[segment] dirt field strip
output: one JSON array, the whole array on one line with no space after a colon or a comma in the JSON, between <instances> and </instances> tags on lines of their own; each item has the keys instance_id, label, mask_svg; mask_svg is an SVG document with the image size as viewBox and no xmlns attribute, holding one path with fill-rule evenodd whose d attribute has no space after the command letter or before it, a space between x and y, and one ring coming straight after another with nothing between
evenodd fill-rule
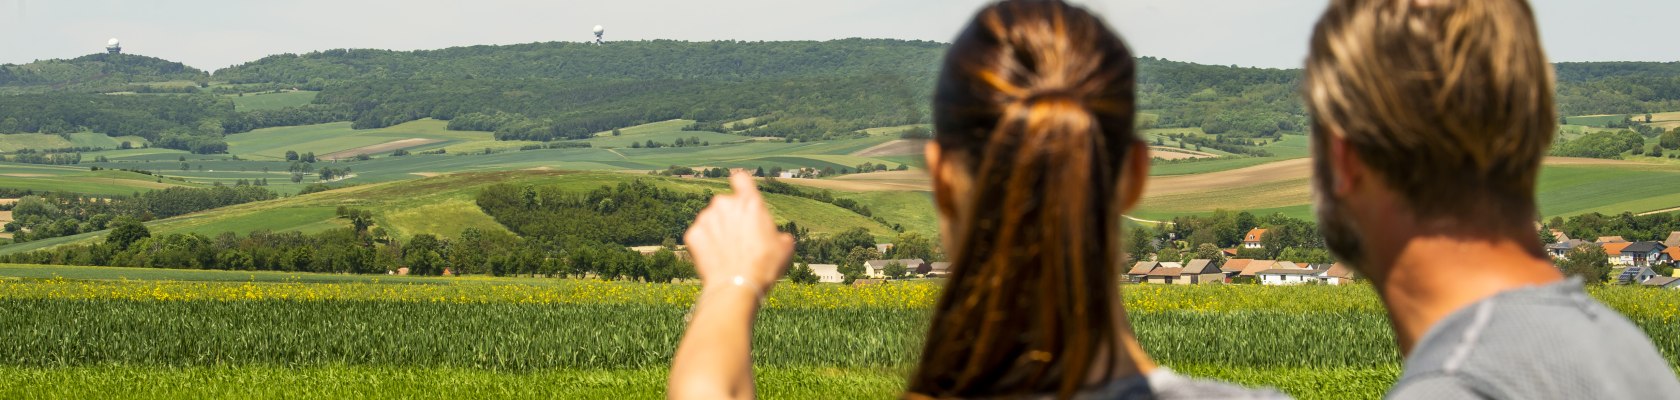
<instances>
[{"instance_id":1,"label":"dirt field strip","mask_svg":"<svg viewBox=\"0 0 1680 400\"><path fill-rule=\"evenodd\" d=\"M416 147L444 141L440 139L428 139L412 138L389 142L347 150L337 152L326 155L320 158L327 160L338 160L350 158L365 154L370 155L380 153L389 152L401 149Z\"/></svg>"},{"instance_id":2,"label":"dirt field strip","mask_svg":"<svg viewBox=\"0 0 1680 400\"><path fill-rule=\"evenodd\" d=\"M1638 214L1638 216L1644 216L1658 214L1675 212L1680 211L1680 207L1671 208L1647 212Z\"/></svg>"},{"instance_id":3,"label":"dirt field strip","mask_svg":"<svg viewBox=\"0 0 1680 400\"><path fill-rule=\"evenodd\" d=\"M852 153L853 156L868 157L894 156L907 155L918 155L922 154L926 145L926 140L911 140L901 139L891 141Z\"/></svg>"},{"instance_id":4,"label":"dirt field strip","mask_svg":"<svg viewBox=\"0 0 1680 400\"><path fill-rule=\"evenodd\" d=\"M1169 160L1173 160L1203 158L1216 158L1220 156L1209 153L1175 148L1155 146L1151 146L1149 154L1150 158L1157 158Z\"/></svg>"}]
</instances>

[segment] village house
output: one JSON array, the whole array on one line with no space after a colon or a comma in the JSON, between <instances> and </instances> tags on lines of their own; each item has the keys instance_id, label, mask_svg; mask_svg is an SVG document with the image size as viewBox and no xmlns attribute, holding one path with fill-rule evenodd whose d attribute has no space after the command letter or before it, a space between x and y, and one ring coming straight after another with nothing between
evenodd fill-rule
<instances>
[{"instance_id":1,"label":"village house","mask_svg":"<svg viewBox=\"0 0 1680 400\"><path fill-rule=\"evenodd\" d=\"M1281 268L1278 261L1268 260L1252 260L1238 275L1238 277L1258 279L1258 273L1277 268ZM1292 263L1288 263L1287 268L1298 268Z\"/></svg>"},{"instance_id":2,"label":"village house","mask_svg":"<svg viewBox=\"0 0 1680 400\"><path fill-rule=\"evenodd\" d=\"M950 275L951 262L932 262L923 265L923 267L917 269L917 272L927 278L946 277Z\"/></svg>"},{"instance_id":3,"label":"village house","mask_svg":"<svg viewBox=\"0 0 1680 400\"><path fill-rule=\"evenodd\" d=\"M1224 272L1213 263L1212 260L1204 259L1196 259L1190 261L1185 267L1181 269L1179 277L1172 283L1179 284L1211 284L1224 282Z\"/></svg>"},{"instance_id":4,"label":"village house","mask_svg":"<svg viewBox=\"0 0 1680 400\"><path fill-rule=\"evenodd\" d=\"M1159 267L1160 263L1155 261L1139 261L1127 272L1125 276L1130 283L1141 283L1146 281L1150 272Z\"/></svg>"},{"instance_id":5,"label":"village house","mask_svg":"<svg viewBox=\"0 0 1680 400\"><path fill-rule=\"evenodd\" d=\"M1183 269L1182 263L1174 262L1162 262L1147 274L1147 283L1164 284L1174 284L1179 278Z\"/></svg>"},{"instance_id":6,"label":"village house","mask_svg":"<svg viewBox=\"0 0 1680 400\"><path fill-rule=\"evenodd\" d=\"M821 283L844 283L844 275L838 271L839 266L834 264L807 264L815 273Z\"/></svg>"},{"instance_id":7,"label":"village house","mask_svg":"<svg viewBox=\"0 0 1680 400\"><path fill-rule=\"evenodd\" d=\"M1551 233L1557 242L1566 242L1572 240L1566 233L1561 230L1555 229L1551 229L1549 232Z\"/></svg>"},{"instance_id":8,"label":"village house","mask_svg":"<svg viewBox=\"0 0 1680 400\"><path fill-rule=\"evenodd\" d=\"M1620 252L1620 265L1643 267L1663 262L1666 255L1662 252L1668 247L1660 243L1656 242L1642 242L1631 243L1623 247Z\"/></svg>"},{"instance_id":9,"label":"village house","mask_svg":"<svg viewBox=\"0 0 1680 400\"><path fill-rule=\"evenodd\" d=\"M1312 283L1320 280L1318 275L1326 271L1295 267L1297 268L1276 268L1260 272L1256 274L1260 283L1264 285L1295 285Z\"/></svg>"},{"instance_id":10,"label":"village house","mask_svg":"<svg viewBox=\"0 0 1680 400\"><path fill-rule=\"evenodd\" d=\"M1267 231L1266 229L1254 228L1245 235L1243 241L1242 248L1253 249L1259 249L1264 247L1262 240Z\"/></svg>"},{"instance_id":11,"label":"village house","mask_svg":"<svg viewBox=\"0 0 1680 400\"><path fill-rule=\"evenodd\" d=\"M875 245L876 249L880 254L885 255L890 253L893 248L894 250L894 245L890 243L879 243Z\"/></svg>"},{"instance_id":12,"label":"village house","mask_svg":"<svg viewBox=\"0 0 1680 400\"><path fill-rule=\"evenodd\" d=\"M890 265L895 262L904 267L907 273L915 271L921 267L925 262L923 259L902 259L898 260L870 260L865 262L865 275L872 278L881 279L886 278L886 268Z\"/></svg>"},{"instance_id":13,"label":"village house","mask_svg":"<svg viewBox=\"0 0 1680 400\"><path fill-rule=\"evenodd\" d=\"M1353 269L1342 263L1335 263L1323 275L1321 278L1326 284L1333 285L1337 285L1352 284L1358 280L1358 275Z\"/></svg>"},{"instance_id":14,"label":"village house","mask_svg":"<svg viewBox=\"0 0 1680 400\"><path fill-rule=\"evenodd\" d=\"M1645 267L1627 267L1617 278L1617 283L1626 285L1637 284L1641 284L1650 279L1658 277L1656 273L1651 268Z\"/></svg>"},{"instance_id":15,"label":"village house","mask_svg":"<svg viewBox=\"0 0 1680 400\"><path fill-rule=\"evenodd\" d=\"M1602 244L1600 245L1611 243L1627 243L1627 240L1621 236L1601 236L1595 240L1595 243Z\"/></svg>"},{"instance_id":16,"label":"village house","mask_svg":"<svg viewBox=\"0 0 1680 400\"><path fill-rule=\"evenodd\" d=\"M1653 277L1644 281L1641 285L1651 288L1665 289L1680 290L1680 277L1662 277Z\"/></svg>"},{"instance_id":17,"label":"village house","mask_svg":"<svg viewBox=\"0 0 1680 400\"><path fill-rule=\"evenodd\" d=\"M1680 247L1680 231L1676 231L1670 233L1667 238L1663 242L1663 244L1671 248Z\"/></svg>"},{"instance_id":18,"label":"village house","mask_svg":"<svg viewBox=\"0 0 1680 400\"><path fill-rule=\"evenodd\" d=\"M1668 246L1663 252L1663 256L1667 262L1671 263L1676 261L1680 261L1680 246Z\"/></svg>"},{"instance_id":19,"label":"village house","mask_svg":"<svg viewBox=\"0 0 1680 400\"><path fill-rule=\"evenodd\" d=\"M1219 267L1224 274L1227 282L1236 277L1250 264L1256 260L1251 259L1229 259Z\"/></svg>"},{"instance_id":20,"label":"village house","mask_svg":"<svg viewBox=\"0 0 1680 400\"><path fill-rule=\"evenodd\" d=\"M1553 258L1560 259L1567 259L1568 253L1580 245L1587 244L1584 240L1576 239L1570 239L1565 241L1561 241L1557 243L1550 244L1545 246L1546 250Z\"/></svg>"},{"instance_id":21,"label":"village house","mask_svg":"<svg viewBox=\"0 0 1680 400\"><path fill-rule=\"evenodd\" d=\"M1616 266L1625 265L1622 260L1622 250L1632 244L1631 243L1623 242L1611 242L1607 243L1602 243L1601 245L1607 256L1609 263Z\"/></svg>"}]
</instances>

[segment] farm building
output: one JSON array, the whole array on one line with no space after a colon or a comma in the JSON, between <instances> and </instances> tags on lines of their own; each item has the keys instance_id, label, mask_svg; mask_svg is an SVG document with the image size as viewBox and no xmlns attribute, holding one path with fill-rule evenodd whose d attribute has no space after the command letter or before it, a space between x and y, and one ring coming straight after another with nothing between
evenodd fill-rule
<instances>
[{"instance_id":1,"label":"farm building","mask_svg":"<svg viewBox=\"0 0 1680 400\"><path fill-rule=\"evenodd\" d=\"M896 262L908 271L916 271L926 262L921 259L902 259L900 260L871 260L865 262L865 275L874 278L886 278L886 267Z\"/></svg>"},{"instance_id":2,"label":"farm building","mask_svg":"<svg viewBox=\"0 0 1680 400\"><path fill-rule=\"evenodd\" d=\"M1262 241L1267 229L1255 228L1244 235L1243 248L1254 249L1259 249L1264 247Z\"/></svg>"},{"instance_id":3,"label":"farm building","mask_svg":"<svg viewBox=\"0 0 1680 400\"><path fill-rule=\"evenodd\" d=\"M1260 272L1256 274L1260 283L1264 285L1293 285L1306 284L1320 281L1319 275L1327 271L1316 270L1296 267L1298 268L1276 268Z\"/></svg>"},{"instance_id":4,"label":"farm building","mask_svg":"<svg viewBox=\"0 0 1680 400\"><path fill-rule=\"evenodd\" d=\"M1617 283L1626 285L1637 284L1641 284L1650 279L1658 277L1656 273L1651 268L1645 267L1639 267L1629 267L1623 270L1617 277Z\"/></svg>"},{"instance_id":5,"label":"farm building","mask_svg":"<svg viewBox=\"0 0 1680 400\"><path fill-rule=\"evenodd\" d=\"M1256 261L1252 259L1228 259L1225 263L1220 266L1221 271L1223 272L1227 280L1237 277L1249 264Z\"/></svg>"},{"instance_id":6,"label":"farm building","mask_svg":"<svg viewBox=\"0 0 1680 400\"><path fill-rule=\"evenodd\" d=\"M879 243L875 245L876 249L879 253L884 255L889 253L893 250L895 246L890 243Z\"/></svg>"},{"instance_id":7,"label":"farm building","mask_svg":"<svg viewBox=\"0 0 1680 400\"><path fill-rule=\"evenodd\" d=\"M1643 286L1652 288L1667 289L1680 290L1680 278L1674 277L1659 277L1661 276L1648 279L1641 283Z\"/></svg>"},{"instance_id":8,"label":"farm building","mask_svg":"<svg viewBox=\"0 0 1680 400\"><path fill-rule=\"evenodd\" d=\"M917 269L917 273L929 278L938 277L944 277L949 276L951 272L950 268L951 264L950 262L933 262L922 265L923 267Z\"/></svg>"},{"instance_id":9,"label":"farm building","mask_svg":"<svg viewBox=\"0 0 1680 400\"><path fill-rule=\"evenodd\" d=\"M1331 285L1337 285L1350 284L1356 282L1358 278L1357 274L1353 269L1342 263L1335 263L1323 274L1322 278L1325 283Z\"/></svg>"},{"instance_id":10,"label":"farm building","mask_svg":"<svg viewBox=\"0 0 1680 400\"><path fill-rule=\"evenodd\" d=\"M1546 250L1553 258L1560 259L1566 259L1569 252L1578 246L1588 243L1579 239L1570 239L1568 240L1546 245Z\"/></svg>"},{"instance_id":11,"label":"farm building","mask_svg":"<svg viewBox=\"0 0 1680 400\"><path fill-rule=\"evenodd\" d=\"M1174 284L1180 277L1183 267L1180 263L1174 262L1161 262L1159 266L1150 271L1145 282L1159 284Z\"/></svg>"},{"instance_id":12,"label":"farm building","mask_svg":"<svg viewBox=\"0 0 1680 400\"><path fill-rule=\"evenodd\" d=\"M1621 236L1601 236L1595 240L1595 243L1601 244L1616 243L1627 243L1627 240Z\"/></svg>"},{"instance_id":13,"label":"farm building","mask_svg":"<svg viewBox=\"0 0 1680 400\"><path fill-rule=\"evenodd\" d=\"M1257 275L1261 272L1281 267L1277 266L1281 263L1271 260L1253 260L1247 264L1241 272L1239 272L1238 277L1245 277L1258 279ZM1296 268L1291 262L1288 268Z\"/></svg>"},{"instance_id":14,"label":"farm building","mask_svg":"<svg viewBox=\"0 0 1680 400\"><path fill-rule=\"evenodd\" d=\"M1662 252L1668 248L1659 242L1642 241L1631 243L1621 249L1620 256L1621 260L1619 265L1625 265L1641 267L1648 266L1652 264L1664 262L1664 257L1667 255Z\"/></svg>"},{"instance_id":15,"label":"farm building","mask_svg":"<svg viewBox=\"0 0 1680 400\"><path fill-rule=\"evenodd\" d=\"M1136 283L1140 283L1146 281L1151 271L1160 266L1160 262L1150 261L1139 261L1125 274L1129 282Z\"/></svg>"},{"instance_id":16,"label":"farm building","mask_svg":"<svg viewBox=\"0 0 1680 400\"><path fill-rule=\"evenodd\" d=\"M1680 247L1680 231L1674 231L1676 232L1671 232L1663 242L1664 245L1672 248L1676 247Z\"/></svg>"},{"instance_id":17,"label":"farm building","mask_svg":"<svg viewBox=\"0 0 1680 400\"><path fill-rule=\"evenodd\" d=\"M843 283L844 277L838 270L838 265L832 264L808 264L818 277L820 283Z\"/></svg>"},{"instance_id":18,"label":"farm building","mask_svg":"<svg viewBox=\"0 0 1680 400\"><path fill-rule=\"evenodd\" d=\"M1179 278L1173 283L1178 284L1205 284L1222 283L1224 280L1224 273L1211 260L1205 259L1196 259L1190 261L1180 272Z\"/></svg>"}]
</instances>

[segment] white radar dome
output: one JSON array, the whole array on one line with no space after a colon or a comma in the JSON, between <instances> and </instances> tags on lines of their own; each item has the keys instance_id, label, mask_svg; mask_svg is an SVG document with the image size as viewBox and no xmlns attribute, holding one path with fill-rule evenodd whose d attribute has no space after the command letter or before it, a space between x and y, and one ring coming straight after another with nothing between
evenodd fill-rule
<instances>
[{"instance_id":1,"label":"white radar dome","mask_svg":"<svg viewBox=\"0 0 1680 400\"><path fill-rule=\"evenodd\" d=\"M110 46L116 46L120 44L120 43L119 39L115 38L110 38L112 39L109 39L107 44Z\"/></svg>"},{"instance_id":2,"label":"white radar dome","mask_svg":"<svg viewBox=\"0 0 1680 400\"><path fill-rule=\"evenodd\" d=\"M600 25L596 25L593 29L594 34L600 34L604 33L604 27Z\"/></svg>"}]
</instances>

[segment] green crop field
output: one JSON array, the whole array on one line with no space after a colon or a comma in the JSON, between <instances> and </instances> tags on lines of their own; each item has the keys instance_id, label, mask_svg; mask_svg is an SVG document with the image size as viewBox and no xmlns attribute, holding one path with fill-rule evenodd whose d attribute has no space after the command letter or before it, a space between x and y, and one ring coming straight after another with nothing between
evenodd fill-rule
<instances>
[{"instance_id":1,"label":"green crop field","mask_svg":"<svg viewBox=\"0 0 1680 400\"><path fill-rule=\"evenodd\" d=\"M36 165L30 164L0 163L0 188L23 189L38 191L51 191L110 196L127 196L140 191L146 191L176 186L198 186L193 184L174 181L165 179L158 183L158 178L136 173L120 171L91 171L85 167Z\"/></svg>"},{"instance_id":2,"label":"green crop field","mask_svg":"<svg viewBox=\"0 0 1680 400\"><path fill-rule=\"evenodd\" d=\"M717 179L684 179L604 172L579 173L546 171L504 171L500 172L453 174L421 179L357 186L308 195L240 205L149 222L148 227L155 234L195 233L211 237L224 232L246 233L263 230L279 232L293 231L310 233L348 226L335 216L337 207L344 206L368 210L374 213L377 226L387 229L393 237L403 240L418 234L432 234L453 238L468 228L506 231L504 227L482 211L475 202L476 195L484 187L500 183L541 186L556 186L568 190L582 192L635 180L649 180L671 190L688 193L727 191L727 183ZM865 228L882 241L891 241L897 234L887 226L837 206L797 197L770 194L767 198L779 224L792 220L818 234L831 234L855 228ZM103 240L101 233L0 247L1 254L35 250L58 245ZM914 227L922 221L897 222Z\"/></svg>"},{"instance_id":3,"label":"green crop field","mask_svg":"<svg viewBox=\"0 0 1680 400\"><path fill-rule=\"evenodd\" d=\"M312 103L315 99L319 92L311 91L284 91L277 93L248 93L243 95L229 96L233 101L237 111L274 110L296 107Z\"/></svg>"},{"instance_id":4,"label":"green crop field","mask_svg":"<svg viewBox=\"0 0 1680 400\"><path fill-rule=\"evenodd\" d=\"M1 397L68 397L96 393L118 393L140 398L256 397L423 397L451 394L467 397L661 398L665 375L698 286L690 284L651 284L534 278L425 278L236 272L148 271L7 265L0 268L0 346ZM1277 388L1302 399L1378 398L1399 373L1399 360L1386 319L1374 293L1367 286L1133 285L1122 290L1140 341L1157 361L1184 374ZM939 285L928 281L859 287L781 284L768 298L754 337L758 389L765 398L882 398L897 395L914 363ZM1672 365L1680 365L1680 303L1660 291L1601 286L1589 293L1632 319L1650 335Z\"/></svg>"},{"instance_id":5,"label":"green crop field","mask_svg":"<svg viewBox=\"0 0 1680 400\"><path fill-rule=\"evenodd\" d=\"M1619 122L1624 120L1629 116L1625 114L1617 114L1615 115L1570 116L1566 120L1567 125L1577 125L1602 128L1613 122Z\"/></svg>"},{"instance_id":6,"label":"green crop field","mask_svg":"<svg viewBox=\"0 0 1680 400\"><path fill-rule=\"evenodd\" d=\"M1640 213L1680 207L1680 174L1680 170L1667 166L1615 165L1571 166L1549 166L1544 169L1539 184L1539 202L1542 214L1546 216L1570 216L1590 212L1617 214L1624 212Z\"/></svg>"}]
</instances>

